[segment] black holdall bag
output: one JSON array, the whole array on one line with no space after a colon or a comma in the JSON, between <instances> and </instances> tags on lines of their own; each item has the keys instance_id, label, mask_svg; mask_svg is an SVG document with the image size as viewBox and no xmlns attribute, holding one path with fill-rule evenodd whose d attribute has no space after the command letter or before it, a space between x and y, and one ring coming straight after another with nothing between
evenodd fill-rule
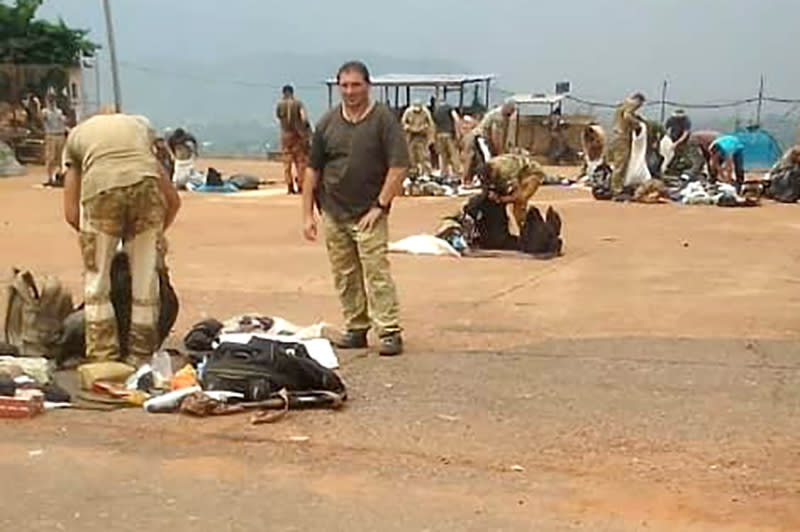
<instances>
[{"instance_id":1,"label":"black holdall bag","mask_svg":"<svg viewBox=\"0 0 800 532\"><path fill-rule=\"evenodd\" d=\"M299 343L281 341L254 337L247 344L231 343L222 343L209 356L202 372L202 382L204 389L229 391L242 393L246 401L263 401L284 388L289 392L330 391L346 397L346 391L344 383L336 373L324 367L310 357L305 347Z\"/></svg>"},{"instance_id":2,"label":"black holdall bag","mask_svg":"<svg viewBox=\"0 0 800 532\"><path fill-rule=\"evenodd\" d=\"M536 207L532 207L527 211L526 220L520 239L520 250L524 252L544 259L557 257L562 253L563 242L560 236L562 224L560 216L552 207L548 207L545 218L542 218L541 214Z\"/></svg>"}]
</instances>

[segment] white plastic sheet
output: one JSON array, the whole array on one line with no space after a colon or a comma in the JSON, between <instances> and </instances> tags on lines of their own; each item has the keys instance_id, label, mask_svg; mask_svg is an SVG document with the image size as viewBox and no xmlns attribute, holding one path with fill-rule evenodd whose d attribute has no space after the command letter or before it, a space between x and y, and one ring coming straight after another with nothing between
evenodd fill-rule
<instances>
[{"instance_id":1,"label":"white plastic sheet","mask_svg":"<svg viewBox=\"0 0 800 532\"><path fill-rule=\"evenodd\" d=\"M460 253L446 241L433 235L421 234L407 237L399 241L390 243L388 247L390 252L399 253L408 253L418 255L425 255L446 256L461 257Z\"/></svg>"}]
</instances>

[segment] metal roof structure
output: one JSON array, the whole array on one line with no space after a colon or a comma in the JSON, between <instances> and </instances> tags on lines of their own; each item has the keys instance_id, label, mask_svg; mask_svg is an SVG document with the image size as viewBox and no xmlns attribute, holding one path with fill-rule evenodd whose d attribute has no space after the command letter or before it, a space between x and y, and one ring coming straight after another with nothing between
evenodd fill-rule
<instances>
[{"instance_id":1,"label":"metal roof structure","mask_svg":"<svg viewBox=\"0 0 800 532\"><path fill-rule=\"evenodd\" d=\"M476 84L485 85L484 98L484 104L488 109L489 103L490 85L495 78L495 74L388 74L371 77L371 84L373 88L378 88L382 93L382 101L390 101L390 88L394 94L394 106L399 109L402 105L401 100L401 89L404 89L405 105L410 105L412 88L432 89L438 98L441 90L446 98L449 92L458 92L459 109L464 110L464 91L467 86ZM328 101L329 107L333 106L333 89L337 84L337 80L333 77L325 81L328 91Z\"/></svg>"},{"instance_id":2,"label":"metal roof structure","mask_svg":"<svg viewBox=\"0 0 800 532\"><path fill-rule=\"evenodd\" d=\"M427 87L450 87L455 88L467 84L485 82L495 79L495 74L387 74L386 75L372 76L371 82L372 86L387 87L404 86ZM335 78L329 78L325 83L330 86L338 84Z\"/></svg>"},{"instance_id":3,"label":"metal roof structure","mask_svg":"<svg viewBox=\"0 0 800 532\"><path fill-rule=\"evenodd\" d=\"M525 105L529 104L534 105L538 104L543 105L553 105L562 101L566 98L567 94L559 94L531 93L529 94L514 94L508 99L512 102L518 105Z\"/></svg>"}]
</instances>

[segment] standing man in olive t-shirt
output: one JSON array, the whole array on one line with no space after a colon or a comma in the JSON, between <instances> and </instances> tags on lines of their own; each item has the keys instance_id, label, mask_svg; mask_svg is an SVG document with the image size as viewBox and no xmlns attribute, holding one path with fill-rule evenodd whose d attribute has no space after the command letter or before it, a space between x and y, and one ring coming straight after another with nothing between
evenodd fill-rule
<instances>
[{"instance_id":1,"label":"standing man in olive t-shirt","mask_svg":"<svg viewBox=\"0 0 800 532\"><path fill-rule=\"evenodd\" d=\"M408 149L401 126L388 107L370 100L370 78L368 70L362 62L352 61L340 67L337 77L342 103L326 113L318 123L312 141L310 166L312 170L303 189L303 230L305 238L314 241L317 236L317 223L314 212L315 201L321 211L327 248L336 287L343 310L346 329L343 340L336 346L344 348L363 348L367 346L367 332L374 323L380 338L380 355L399 355L403 349L397 297L388 259L388 216L392 201L401 189L409 164Z\"/></svg>"}]
</instances>

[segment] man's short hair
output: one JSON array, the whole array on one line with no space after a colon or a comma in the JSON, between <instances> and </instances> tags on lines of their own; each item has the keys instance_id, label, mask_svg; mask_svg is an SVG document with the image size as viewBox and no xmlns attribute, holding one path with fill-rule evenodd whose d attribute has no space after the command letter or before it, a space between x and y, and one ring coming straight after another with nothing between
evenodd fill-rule
<instances>
[{"instance_id":1,"label":"man's short hair","mask_svg":"<svg viewBox=\"0 0 800 532\"><path fill-rule=\"evenodd\" d=\"M646 102L646 99L643 93L639 92L636 92L631 95L631 99L636 99L642 102Z\"/></svg>"},{"instance_id":2,"label":"man's short hair","mask_svg":"<svg viewBox=\"0 0 800 532\"><path fill-rule=\"evenodd\" d=\"M285 95L293 95L294 93L294 89L292 85L288 84L282 87L282 94Z\"/></svg>"},{"instance_id":3,"label":"man's short hair","mask_svg":"<svg viewBox=\"0 0 800 532\"><path fill-rule=\"evenodd\" d=\"M369 71L366 65L362 61L353 60L345 63L338 69L336 77L337 85L340 81L341 75L346 72L355 72L359 73L367 84L371 84L371 81Z\"/></svg>"}]
</instances>

